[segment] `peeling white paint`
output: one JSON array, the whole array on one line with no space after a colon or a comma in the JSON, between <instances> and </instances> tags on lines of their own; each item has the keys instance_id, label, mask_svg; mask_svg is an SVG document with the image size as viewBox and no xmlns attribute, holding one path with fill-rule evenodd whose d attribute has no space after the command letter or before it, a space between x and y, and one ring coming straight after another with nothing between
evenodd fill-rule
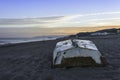
<instances>
[{"instance_id":1,"label":"peeling white paint","mask_svg":"<svg viewBox=\"0 0 120 80\"><path fill-rule=\"evenodd\" d=\"M59 42L56 44L56 47L54 51L53 58L53 64L61 64L62 59L65 58L81 57L91 57L96 63L101 64L101 58L100 60L101 54L95 45L92 41L86 40L72 39L74 40L67 40Z\"/></svg>"}]
</instances>

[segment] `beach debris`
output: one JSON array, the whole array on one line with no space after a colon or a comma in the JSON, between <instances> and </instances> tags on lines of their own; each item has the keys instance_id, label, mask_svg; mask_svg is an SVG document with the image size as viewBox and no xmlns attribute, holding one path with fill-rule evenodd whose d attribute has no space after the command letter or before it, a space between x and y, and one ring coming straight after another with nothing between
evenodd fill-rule
<instances>
[{"instance_id":1,"label":"beach debris","mask_svg":"<svg viewBox=\"0 0 120 80\"><path fill-rule=\"evenodd\" d=\"M88 40L72 39L68 39L70 40L61 41L57 43L55 49L53 53L53 66L56 67L60 68L65 67L71 67L86 66L104 66L104 58L100 52L97 48L95 44L92 41Z\"/></svg>"}]
</instances>

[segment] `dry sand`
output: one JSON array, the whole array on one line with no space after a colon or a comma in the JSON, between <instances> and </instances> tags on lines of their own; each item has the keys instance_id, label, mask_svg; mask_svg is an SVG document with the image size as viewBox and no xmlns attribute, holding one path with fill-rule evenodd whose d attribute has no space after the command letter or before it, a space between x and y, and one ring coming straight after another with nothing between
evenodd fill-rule
<instances>
[{"instance_id":1,"label":"dry sand","mask_svg":"<svg viewBox=\"0 0 120 80\"><path fill-rule=\"evenodd\" d=\"M0 80L120 80L120 35L110 35L112 36L96 37L83 37L80 39L85 39L92 40L96 45L104 56L105 56L107 61L109 64L105 67L80 67L65 69L53 69L51 68L52 56L53 52L56 42L60 41L63 39L45 41L35 42L19 44L12 45L0 47Z\"/></svg>"}]
</instances>

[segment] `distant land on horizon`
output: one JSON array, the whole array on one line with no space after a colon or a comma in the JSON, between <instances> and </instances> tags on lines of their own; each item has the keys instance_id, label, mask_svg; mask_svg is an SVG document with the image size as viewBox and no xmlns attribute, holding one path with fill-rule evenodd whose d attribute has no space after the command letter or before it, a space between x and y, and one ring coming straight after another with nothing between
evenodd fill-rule
<instances>
[{"instance_id":1,"label":"distant land on horizon","mask_svg":"<svg viewBox=\"0 0 120 80\"><path fill-rule=\"evenodd\" d=\"M29 37L44 36L49 36L53 35L51 36L64 35L70 35L82 32L93 32L99 30L107 29L116 28L120 28L120 25L116 26L103 26L89 27L59 27L55 28L57 27L53 28L45 28L31 27L19 28L9 27L11 28L7 27L9 28L2 28L4 27L0 28L0 38L13 37L14 38L19 37L23 37L27 38L25 37L31 38Z\"/></svg>"}]
</instances>

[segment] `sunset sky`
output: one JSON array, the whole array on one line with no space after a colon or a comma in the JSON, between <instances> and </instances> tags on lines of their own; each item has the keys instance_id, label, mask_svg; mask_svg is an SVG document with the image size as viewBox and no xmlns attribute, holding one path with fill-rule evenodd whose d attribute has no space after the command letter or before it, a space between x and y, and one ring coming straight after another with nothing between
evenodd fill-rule
<instances>
[{"instance_id":1,"label":"sunset sky","mask_svg":"<svg viewBox=\"0 0 120 80\"><path fill-rule=\"evenodd\" d=\"M58 34L56 35L66 34L70 34L78 32L78 28L93 27L101 26L114 25L120 25L120 0L0 0L0 38L3 37L29 37L45 35L53 35ZM64 29L66 27L72 27L69 32Z\"/></svg>"}]
</instances>

